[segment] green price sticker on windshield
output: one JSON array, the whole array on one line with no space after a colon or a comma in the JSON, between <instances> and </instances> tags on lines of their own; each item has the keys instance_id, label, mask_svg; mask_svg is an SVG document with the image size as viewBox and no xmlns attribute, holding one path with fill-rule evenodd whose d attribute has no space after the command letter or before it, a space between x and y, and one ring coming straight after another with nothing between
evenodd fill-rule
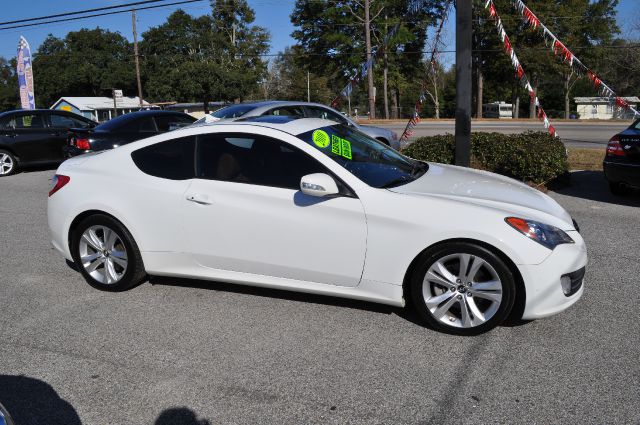
<instances>
[{"instance_id":1,"label":"green price sticker on windshield","mask_svg":"<svg viewBox=\"0 0 640 425\"><path fill-rule=\"evenodd\" d=\"M324 148L328 146L330 142L329 136L325 131L321 130L317 130L313 132L312 138L315 145L320 148Z\"/></svg>"},{"instance_id":2,"label":"green price sticker on windshield","mask_svg":"<svg viewBox=\"0 0 640 425\"><path fill-rule=\"evenodd\" d=\"M352 156L351 143L345 139L339 137L335 135L332 135L331 142L331 149L333 154L342 156L347 159L352 160Z\"/></svg>"}]
</instances>

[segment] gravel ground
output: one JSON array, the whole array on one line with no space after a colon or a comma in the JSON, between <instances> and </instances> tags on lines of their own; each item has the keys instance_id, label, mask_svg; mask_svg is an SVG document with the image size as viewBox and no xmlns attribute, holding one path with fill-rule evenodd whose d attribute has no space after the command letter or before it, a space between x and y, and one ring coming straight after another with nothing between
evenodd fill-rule
<instances>
[{"instance_id":1,"label":"gravel ground","mask_svg":"<svg viewBox=\"0 0 640 425\"><path fill-rule=\"evenodd\" d=\"M53 170L38 170L0 179L0 401L11 411L17 424L246 424L250 423L359 424L423 423L640 424L640 388L638 304L640 195L620 200L609 195L600 172L573 172L574 186L552 194L579 222L590 251L585 294L580 302L561 315L512 327L503 327L471 339L439 334L418 324L412 312L368 303L207 282L159 278L122 294L103 293L90 288L50 246L46 218L46 195Z\"/></svg>"}]
</instances>

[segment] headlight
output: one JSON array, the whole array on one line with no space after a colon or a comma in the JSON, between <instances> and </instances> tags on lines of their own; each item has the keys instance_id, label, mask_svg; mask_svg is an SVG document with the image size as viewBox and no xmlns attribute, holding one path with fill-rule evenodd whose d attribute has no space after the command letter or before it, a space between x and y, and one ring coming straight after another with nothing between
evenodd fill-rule
<instances>
[{"instance_id":1,"label":"headlight","mask_svg":"<svg viewBox=\"0 0 640 425\"><path fill-rule=\"evenodd\" d=\"M509 225L527 237L552 250L557 246L561 244L565 244L574 243L573 239L562 230L553 226L531 220L513 217L508 217L505 220Z\"/></svg>"}]
</instances>

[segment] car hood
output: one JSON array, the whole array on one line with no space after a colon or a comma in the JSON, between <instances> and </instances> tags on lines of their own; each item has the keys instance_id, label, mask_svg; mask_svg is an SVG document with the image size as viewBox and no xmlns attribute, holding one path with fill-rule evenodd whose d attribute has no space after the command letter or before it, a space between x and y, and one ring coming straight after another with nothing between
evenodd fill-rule
<instances>
[{"instance_id":1,"label":"car hood","mask_svg":"<svg viewBox=\"0 0 640 425\"><path fill-rule=\"evenodd\" d=\"M574 226L570 216L557 202L547 195L516 180L489 172L442 164L431 163L428 172L416 180L407 184L389 189L394 192L403 194L444 197L464 203L470 203L496 209L525 218L543 221L560 227L564 230L573 230ZM550 220L550 216L556 220Z\"/></svg>"}]
</instances>

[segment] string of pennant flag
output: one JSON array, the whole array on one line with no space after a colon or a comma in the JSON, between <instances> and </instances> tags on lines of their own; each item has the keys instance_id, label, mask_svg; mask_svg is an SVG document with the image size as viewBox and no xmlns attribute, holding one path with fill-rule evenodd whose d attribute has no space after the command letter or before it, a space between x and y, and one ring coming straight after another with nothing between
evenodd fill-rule
<instances>
[{"instance_id":1,"label":"string of pennant flag","mask_svg":"<svg viewBox=\"0 0 640 425\"><path fill-rule=\"evenodd\" d=\"M558 56L574 70L578 75L586 75L602 97L608 98L609 102L627 110L633 112L634 116L640 116L640 113L632 106L619 96L594 72L581 62L540 20L522 0L513 0L510 2L523 18L526 23L533 28L541 30L543 34L546 44L551 47L554 55ZM487 3L493 5L493 0L488 0Z\"/></svg>"},{"instance_id":2,"label":"string of pennant flag","mask_svg":"<svg viewBox=\"0 0 640 425\"><path fill-rule=\"evenodd\" d=\"M485 4L485 9L488 9L490 17L494 20L498 34L504 46L505 52L509 55L517 77L523 86L527 91L533 103L536 106L538 119L543 122L544 126L552 136L559 137L557 132L551 123L539 100L535 91L531 85L524 69L516 54L514 49L505 30L501 19L497 11L493 0L487 0Z\"/></svg>"},{"instance_id":3,"label":"string of pennant flag","mask_svg":"<svg viewBox=\"0 0 640 425\"><path fill-rule=\"evenodd\" d=\"M402 134L399 139L400 143L404 142L413 135L413 128L419 123L421 119L419 114L423 103L427 100L426 93L428 82L428 76L426 75L421 84L420 92L417 100L414 106L414 110ZM452 1L448 1L443 9L439 25L434 37L434 41L432 49L430 53L429 67L427 71L429 73L437 72L436 66L439 59L439 51L442 43L441 38L443 30Z\"/></svg>"}]
</instances>

